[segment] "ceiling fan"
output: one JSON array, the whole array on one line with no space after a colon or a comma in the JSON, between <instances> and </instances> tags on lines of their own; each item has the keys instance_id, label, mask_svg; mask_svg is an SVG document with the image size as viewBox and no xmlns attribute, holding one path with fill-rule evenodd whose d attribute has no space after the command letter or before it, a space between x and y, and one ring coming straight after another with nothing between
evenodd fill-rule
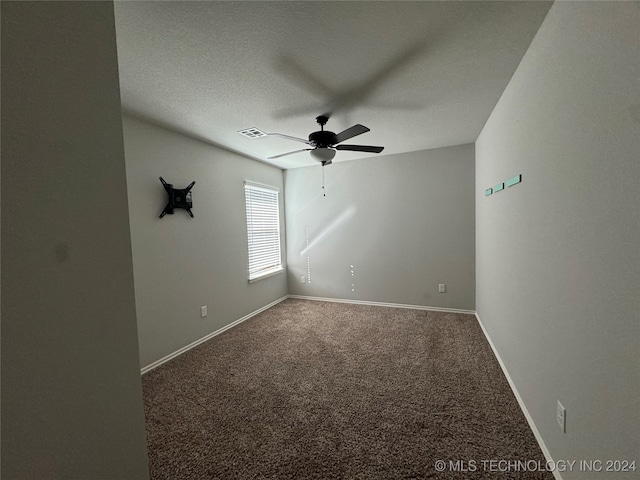
<instances>
[{"instance_id":1,"label":"ceiling fan","mask_svg":"<svg viewBox=\"0 0 640 480\"><path fill-rule=\"evenodd\" d=\"M310 151L311 156L316 160L320 162L323 166L331 164L336 154L336 150L343 150L376 153L380 153L385 147L362 145L340 144L344 141L371 130L363 125L357 124L337 134L333 132L324 130L324 126L330 118L326 115L321 115L316 118L317 123L321 126L321 130L310 134L308 140L296 137L275 133L266 134L272 136L277 136L307 144L310 148L306 148L277 155L267 158L274 159L298 153L304 151Z\"/></svg>"}]
</instances>

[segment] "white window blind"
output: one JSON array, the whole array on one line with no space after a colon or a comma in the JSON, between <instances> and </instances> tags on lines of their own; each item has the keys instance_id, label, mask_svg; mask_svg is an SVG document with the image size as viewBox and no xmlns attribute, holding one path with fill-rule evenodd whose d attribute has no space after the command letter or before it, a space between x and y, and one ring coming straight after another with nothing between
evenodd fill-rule
<instances>
[{"instance_id":1,"label":"white window blind","mask_svg":"<svg viewBox=\"0 0 640 480\"><path fill-rule=\"evenodd\" d=\"M248 246L249 280L250 282L283 270L281 259L280 239L279 204L279 192L277 188L245 181L246 216L247 222Z\"/></svg>"}]
</instances>

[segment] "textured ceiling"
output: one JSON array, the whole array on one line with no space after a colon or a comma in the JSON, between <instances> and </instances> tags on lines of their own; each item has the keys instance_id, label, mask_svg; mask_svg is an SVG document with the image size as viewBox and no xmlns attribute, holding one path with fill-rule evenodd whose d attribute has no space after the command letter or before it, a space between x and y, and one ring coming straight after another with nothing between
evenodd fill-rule
<instances>
[{"instance_id":1,"label":"textured ceiling","mask_svg":"<svg viewBox=\"0 0 640 480\"><path fill-rule=\"evenodd\" d=\"M499 2L299 1L241 1L223 2L116 1L115 9L122 103L125 112L261 161L274 155L306 147L301 143L277 137L247 139L236 132L249 127L304 138L319 128L314 117L327 112L332 113L326 128L337 133L358 122L372 129L346 143L385 146L384 155L474 142L538 29L551 3L536 1ZM307 151L268 162L285 169L316 164ZM334 162L369 157L377 154L339 151Z\"/></svg>"}]
</instances>

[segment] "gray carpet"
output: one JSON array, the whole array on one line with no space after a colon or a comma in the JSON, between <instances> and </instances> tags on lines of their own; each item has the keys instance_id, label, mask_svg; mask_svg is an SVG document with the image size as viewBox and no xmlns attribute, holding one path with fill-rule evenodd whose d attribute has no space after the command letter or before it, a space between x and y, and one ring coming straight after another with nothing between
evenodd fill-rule
<instances>
[{"instance_id":1,"label":"gray carpet","mask_svg":"<svg viewBox=\"0 0 640 480\"><path fill-rule=\"evenodd\" d=\"M470 315L288 299L142 376L151 480L216 479L553 479L552 473L537 471L532 462L546 462L474 316ZM528 466L507 467L504 461L529 461ZM446 461L444 471L436 471L436 460Z\"/></svg>"}]
</instances>

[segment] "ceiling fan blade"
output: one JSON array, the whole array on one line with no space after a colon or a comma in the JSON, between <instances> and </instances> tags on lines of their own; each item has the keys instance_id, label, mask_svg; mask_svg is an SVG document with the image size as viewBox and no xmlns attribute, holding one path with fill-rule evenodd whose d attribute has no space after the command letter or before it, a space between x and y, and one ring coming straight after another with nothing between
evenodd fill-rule
<instances>
[{"instance_id":1,"label":"ceiling fan blade","mask_svg":"<svg viewBox=\"0 0 640 480\"><path fill-rule=\"evenodd\" d=\"M337 139L337 143L341 143L341 142L356 136L370 131L370 129L360 124L357 124L341 132L336 135Z\"/></svg>"},{"instance_id":2,"label":"ceiling fan blade","mask_svg":"<svg viewBox=\"0 0 640 480\"><path fill-rule=\"evenodd\" d=\"M311 143L307 140L300 138L277 133L269 133L266 135L271 136L277 136L283 138L285 138L291 140L296 141L307 144L307 145L311 145Z\"/></svg>"},{"instance_id":3,"label":"ceiling fan blade","mask_svg":"<svg viewBox=\"0 0 640 480\"><path fill-rule=\"evenodd\" d=\"M287 56L284 56L279 59L279 68L291 81L315 95L323 97L335 95L335 92L325 83L312 72L308 70L292 58Z\"/></svg>"},{"instance_id":4,"label":"ceiling fan blade","mask_svg":"<svg viewBox=\"0 0 640 480\"><path fill-rule=\"evenodd\" d=\"M308 116L318 111L318 104L313 105L308 105L300 107L293 107L280 109L273 114L274 118L279 119L301 116Z\"/></svg>"},{"instance_id":5,"label":"ceiling fan blade","mask_svg":"<svg viewBox=\"0 0 640 480\"><path fill-rule=\"evenodd\" d=\"M342 150L355 151L375 153L379 153L383 151L384 147L375 146L357 145L350 145L344 144L346 145L338 145L334 147L337 150Z\"/></svg>"},{"instance_id":6,"label":"ceiling fan blade","mask_svg":"<svg viewBox=\"0 0 640 480\"><path fill-rule=\"evenodd\" d=\"M273 156L266 158L269 160L280 158L286 156L291 155L305 151L314 150L312 149L300 149L302 150L298 150L285 153Z\"/></svg>"}]
</instances>

